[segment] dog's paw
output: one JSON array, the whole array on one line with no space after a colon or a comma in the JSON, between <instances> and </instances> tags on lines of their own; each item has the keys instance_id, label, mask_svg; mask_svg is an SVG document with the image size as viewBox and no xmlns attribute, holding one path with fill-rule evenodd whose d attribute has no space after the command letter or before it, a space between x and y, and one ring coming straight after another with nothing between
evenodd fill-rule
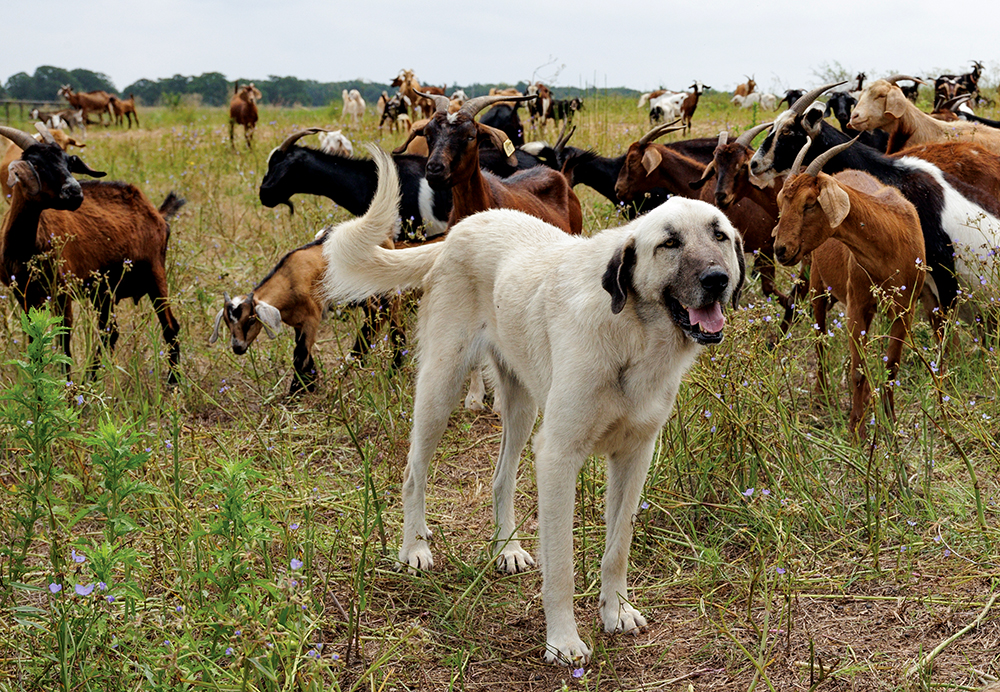
<instances>
[{"instance_id":1,"label":"dog's paw","mask_svg":"<svg viewBox=\"0 0 1000 692\"><path fill-rule=\"evenodd\" d=\"M616 599L601 605L601 613L606 633L622 633L637 634L647 626L647 621L639 611L626 602Z\"/></svg>"},{"instance_id":2,"label":"dog's paw","mask_svg":"<svg viewBox=\"0 0 1000 692\"><path fill-rule=\"evenodd\" d=\"M564 638L550 638L546 643L546 649L543 657L545 662L549 664L555 664L575 668L580 668L589 662L591 654L590 648L575 634Z\"/></svg>"},{"instance_id":3,"label":"dog's paw","mask_svg":"<svg viewBox=\"0 0 1000 692\"><path fill-rule=\"evenodd\" d=\"M535 562L529 553L518 546L513 546L507 545L496 558L496 567L498 571L510 574L514 574L526 571L535 567Z\"/></svg>"},{"instance_id":4,"label":"dog's paw","mask_svg":"<svg viewBox=\"0 0 1000 692\"><path fill-rule=\"evenodd\" d=\"M408 570L410 574L416 574L420 571L425 571L433 568L433 559L431 551L426 541L420 540L409 547L405 547L400 550L399 557L400 570L404 567Z\"/></svg>"}]
</instances>

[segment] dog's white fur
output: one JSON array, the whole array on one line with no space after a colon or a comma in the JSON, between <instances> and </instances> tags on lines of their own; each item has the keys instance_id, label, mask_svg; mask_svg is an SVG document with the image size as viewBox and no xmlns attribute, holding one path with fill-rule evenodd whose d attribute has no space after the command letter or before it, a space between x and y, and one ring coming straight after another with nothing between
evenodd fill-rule
<instances>
[{"instance_id":1,"label":"dog's white fur","mask_svg":"<svg viewBox=\"0 0 1000 692\"><path fill-rule=\"evenodd\" d=\"M587 662L591 651L578 635L573 612L573 514L576 478L589 453L607 454L606 549L602 562L601 615L607 632L635 632L647 622L629 601L626 578L632 524L658 433L669 417L683 374L702 348L678 327L665 301L667 292L690 305L702 288L698 272L722 269L730 280L715 300L735 302L743 278L742 247L738 233L718 210L702 202L676 198L629 224L585 238L571 236L535 218L514 210L494 210L472 215L452 228L445 242L398 251L378 247L393 231L398 193L395 168L384 153L372 147L379 171L379 187L369 212L328 233L324 246L328 267L323 288L333 300L355 300L392 290L423 287L418 329L419 359L411 443L403 485L404 525L399 561L414 571L433 566L425 514L425 491L429 462L456 405L465 375L485 359L492 360L504 405L500 455L493 479L497 568L514 574L535 564L516 538L514 489L520 454L530 435L539 407L545 415L534 442L538 492L539 544L547 634L545 660L565 664ZM626 286L614 311L612 286Z\"/></svg>"}]
</instances>

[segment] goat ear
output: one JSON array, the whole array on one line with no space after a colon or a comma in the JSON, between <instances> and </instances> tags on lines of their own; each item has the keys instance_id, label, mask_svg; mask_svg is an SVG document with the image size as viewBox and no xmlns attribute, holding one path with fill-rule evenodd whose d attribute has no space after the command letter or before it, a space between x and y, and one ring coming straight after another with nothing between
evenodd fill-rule
<instances>
[{"instance_id":1,"label":"goat ear","mask_svg":"<svg viewBox=\"0 0 1000 692\"><path fill-rule=\"evenodd\" d=\"M214 329L208 340L208 344L213 344L218 340L221 322L225 314L226 307L223 307L217 314L214 320Z\"/></svg>"},{"instance_id":2,"label":"goat ear","mask_svg":"<svg viewBox=\"0 0 1000 692\"><path fill-rule=\"evenodd\" d=\"M731 297L731 305L734 310L738 307L740 297L745 280L746 269L744 248L741 235L738 232L734 240L739 272L739 277Z\"/></svg>"},{"instance_id":3,"label":"goat ear","mask_svg":"<svg viewBox=\"0 0 1000 692\"><path fill-rule=\"evenodd\" d=\"M827 217L831 227L836 228L842 223L850 211L850 201L847 193L832 179L828 177L820 182L820 192L818 198L819 203Z\"/></svg>"},{"instance_id":4,"label":"goat ear","mask_svg":"<svg viewBox=\"0 0 1000 692\"><path fill-rule=\"evenodd\" d=\"M500 130L477 122L476 125L480 139L488 138L496 148L505 154L509 165L515 168L518 164L515 152L515 147L506 134Z\"/></svg>"},{"instance_id":5,"label":"goat ear","mask_svg":"<svg viewBox=\"0 0 1000 692\"><path fill-rule=\"evenodd\" d=\"M628 298L628 293L632 285L632 277L636 261L636 254L634 237L630 237L613 255L602 278L602 286L612 297L611 309L613 314L618 314L623 310Z\"/></svg>"},{"instance_id":6,"label":"goat ear","mask_svg":"<svg viewBox=\"0 0 1000 692\"><path fill-rule=\"evenodd\" d=\"M816 108L808 108L802 118L801 123L807 135L815 139L819 133L822 125L825 109L818 107Z\"/></svg>"},{"instance_id":7,"label":"goat ear","mask_svg":"<svg viewBox=\"0 0 1000 692\"><path fill-rule=\"evenodd\" d=\"M41 185L37 173L34 168L29 162L17 159L11 162L8 167L8 186L13 188L20 182L25 195L33 198L39 194Z\"/></svg>"},{"instance_id":8,"label":"goat ear","mask_svg":"<svg viewBox=\"0 0 1000 692\"><path fill-rule=\"evenodd\" d=\"M654 147L647 147L642 158L642 164L648 176L659 166L662 161L662 156L658 150Z\"/></svg>"},{"instance_id":9,"label":"goat ear","mask_svg":"<svg viewBox=\"0 0 1000 692\"><path fill-rule=\"evenodd\" d=\"M69 170L73 173L82 174L97 178L100 178L106 176L106 172L97 171L91 168L78 157L74 155L66 157L68 158Z\"/></svg>"},{"instance_id":10,"label":"goat ear","mask_svg":"<svg viewBox=\"0 0 1000 692\"><path fill-rule=\"evenodd\" d=\"M411 129L407 138L402 145L393 150L392 154L399 154L404 153L409 144L418 136L424 136L424 126L422 125L418 127L414 127Z\"/></svg>"},{"instance_id":11,"label":"goat ear","mask_svg":"<svg viewBox=\"0 0 1000 692\"><path fill-rule=\"evenodd\" d=\"M706 167L701 177L694 181L689 182L689 187L694 190L700 190L711 177L715 175L716 171L716 164L714 158Z\"/></svg>"},{"instance_id":12,"label":"goat ear","mask_svg":"<svg viewBox=\"0 0 1000 692\"><path fill-rule=\"evenodd\" d=\"M270 338L274 339L281 330L282 321L280 311L272 305L262 301L258 301L255 306L255 313Z\"/></svg>"},{"instance_id":13,"label":"goat ear","mask_svg":"<svg viewBox=\"0 0 1000 692\"><path fill-rule=\"evenodd\" d=\"M890 89L887 95L885 113L898 120L903 117L909 104L905 97L899 89Z\"/></svg>"}]
</instances>

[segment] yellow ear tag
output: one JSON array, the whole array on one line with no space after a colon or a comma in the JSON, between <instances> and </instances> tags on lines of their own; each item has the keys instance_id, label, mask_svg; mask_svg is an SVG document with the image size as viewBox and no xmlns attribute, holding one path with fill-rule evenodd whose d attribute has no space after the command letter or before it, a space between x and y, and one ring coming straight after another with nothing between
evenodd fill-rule
<instances>
[{"instance_id":1,"label":"yellow ear tag","mask_svg":"<svg viewBox=\"0 0 1000 692\"><path fill-rule=\"evenodd\" d=\"M514 155L515 149L514 145L512 144L511 140L507 139L504 142L504 151L505 155L509 157Z\"/></svg>"}]
</instances>

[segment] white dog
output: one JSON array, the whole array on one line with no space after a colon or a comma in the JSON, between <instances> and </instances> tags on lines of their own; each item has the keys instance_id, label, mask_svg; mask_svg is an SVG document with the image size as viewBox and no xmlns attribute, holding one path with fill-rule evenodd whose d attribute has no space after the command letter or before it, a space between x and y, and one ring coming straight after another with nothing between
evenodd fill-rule
<instances>
[{"instance_id":1,"label":"white dog","mask_svg":"<svg viewBox=\"0 0 1000 692\"><path fill-rule=\"evenodd\" d=\"M630 632L646 626L646 620L629 602L626 578L632 523L657 437L670 414L682 377L704 345L722 341L724 303L736 303L744 275L741 238L723 214L707 203L675 198L628 225L585 238L571 236L535 218L514 210L493 210L470 216L453 227L444 242L396 251L378 247L393 233L399 194L395 167L384 152L371 148L379 170L378 191L366 216L348 221L327 235L323 250L328 263L324 289L334 300L355 300L399 289L422 287L418 332L420 350L411 441L403 487L404 525L399 561L414 571L433 567L425 514L427 468L470 370L488 358L494 366L504 408L499 460L494 474L495 552L498 569L514 574L535 565L515 536L514 487L520 454L530 435L539 407L545 416L534 442L538 492L539 550L543 576L543 602L547 626L546 661L573 665L588 661L590 650L578 635L573 610L573 517L576 477L589 453L607 454L606 548L602 563L600 610L606 632Z\"/></svg>"}]
</instances>

